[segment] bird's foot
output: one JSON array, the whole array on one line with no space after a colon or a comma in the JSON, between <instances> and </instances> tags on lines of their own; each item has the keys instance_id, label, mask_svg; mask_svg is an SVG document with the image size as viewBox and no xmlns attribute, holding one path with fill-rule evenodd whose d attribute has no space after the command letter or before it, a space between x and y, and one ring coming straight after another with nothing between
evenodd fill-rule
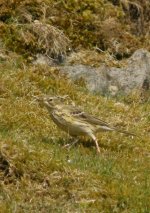
<instances>
[{"instance_id":1,"label":"bird's foot","mask_svg":"<svg viewBox=\"0 0 150 213\"><path fill-rule=\"evenodd\" d=\"M79 141L78 137L76 140L71 143L64 145L63 148L65 148L69 149Z\"/></svg>"},{"instance_id":2,"label":"bird's foot","mask_svg":"<svg viewBox=\"0 0 150 213\"><path fill-rule=\"evenodd\" d=\"M66 144L62 147L65 148L69 148L71 144Z\"/></svg>"},{"instance_id":3,"label":"bird's foot","mask_svg":"<svg viewBox=\"0 0 150 213\"><path fill-rule=\"evenodd\" d=\"M99 147L97 147L97 154L101 154L99 153L101 152Z\"/></svg>"}]
</instances>

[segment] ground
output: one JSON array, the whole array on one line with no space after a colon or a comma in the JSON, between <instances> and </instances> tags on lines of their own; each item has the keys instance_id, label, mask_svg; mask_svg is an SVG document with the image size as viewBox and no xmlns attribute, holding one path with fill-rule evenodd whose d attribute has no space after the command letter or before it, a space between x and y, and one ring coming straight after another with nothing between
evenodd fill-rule
<instances>
[{"instance_id":1,"label":"ground","mask_svg":"<svg viewBox=\"0 0 150 213\"><path fill-rule=\"evenodd\" d=\"M150 119L149 115L150 109L150 105L148 101L142 98L139 92L137 91L125 97L114 98L91 94L81 85L74 85L65 77L61 77L56 68L34 65L26 65L20 56L15 58L0 62L0 105L1 109L0 118L0 137L1 141L0 146L0 198L1 212L91 212L116 212L145 213L150 211L150 205L149 201L150 193L150 166L149 162L150 158ZM74 102L86 111L108 122L113 125L137 134L137 137L126 136L122 134L113 132L109 133L101 133L97 135L102 152L98 155L96 152L95 145L86 138L82 138L78 144L69 150L63 148L63 145L70 142L69 136L63 132L52 122L46 109L42 108L34 100L33 95L42 95L40 94L59 95L69 95Z\"/></svg>"}]
</instances>

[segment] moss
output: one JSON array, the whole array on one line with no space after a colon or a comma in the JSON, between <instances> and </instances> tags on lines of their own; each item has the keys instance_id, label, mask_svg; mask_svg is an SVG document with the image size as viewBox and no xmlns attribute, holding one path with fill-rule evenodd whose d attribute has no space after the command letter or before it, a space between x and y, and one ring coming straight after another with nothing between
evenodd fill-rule
<instances>
[{"instance_id":1,"label":"moss","mask_svg":"<svg viewBox=\"0 0 150 213\"><path fill-rule=\"evenodd\" d=\"M98 1L93 0L91 1L86 0L82 1L55 1L37 0L31 1L26 0L22 1L13 1L8 4L2 3L3 11L0 15L1 21L5 22L5 30L1 30L1 34L7 47L24 55L36 55L36 53L47 53L51 56L54 54L66 53L69 43L61 48L61 44L65 38L67 43L67 37L71 40L71 44L72 48L76 49L80 47L92 49L96 47L104 51L107 51L115 56L119 59L130 56L137 48L146 47L149 40L148 27L148 1L142 5L140 1L133 3L129 1L126 6L124 1L118 1L118 5L114 5L104 0ZM49 26L50 31L52 35L52 28L54 28L57 33L44 41L38 37L35 32L31 30L30 26L33 25L35 20L39 20L43 27ZM47 49L51 49L54 42L53 40L55 36L55 42L58 42L59 47L56 51L46 52ZM59 42L58 37L56 34L63 31L66 37L63 36ZM37 34L44 36L42 30L40 34L39 31ZM46 42L51 38L53 42ZM134 13L134 18L130 15Z\"/></svg>"},{"instance_id":2,"label":"moss","mask_svg":"<svg viewBox=\"0 0 150 213\"><path fill-rule=\"evenodd\" d=\"M141 103L139 93L134 93L125 99L119 97L117 101L103 97L91 95L84 89L82 84L75 85L71 83L64 77L62 77L56 68L50 68L42 66L30 66L24 65L22 59L16 63L13 59L0 65L1 71L0 80L2 89L0 96L0 107L3 109L0 114L0 168L1 188L0 192L1 200L1 212L38 212L57 211L62 212L89 211L93 212L100 211L110 212L114 211L119 212L123 211L132 212L146 212L149 207L149 172L148 174L149 164L148 158L149 150L149 120L148 113L150 110L150 106L148 102ZM32 96L41 94L58 95L68 94L75 103L83 108L87 111L117 126L121 126L134 132L140 137L131 138L117 133L101 133L98 137L101 148L101 153L98 157L93 143L88 143L88 139L81 141L69 151L63 149L63 145L69 142L68 135L57 128L50 119L46 110L42 108L34 101ZM122 102L119 105L115 102Z\"/></svg>"}]
</instances>

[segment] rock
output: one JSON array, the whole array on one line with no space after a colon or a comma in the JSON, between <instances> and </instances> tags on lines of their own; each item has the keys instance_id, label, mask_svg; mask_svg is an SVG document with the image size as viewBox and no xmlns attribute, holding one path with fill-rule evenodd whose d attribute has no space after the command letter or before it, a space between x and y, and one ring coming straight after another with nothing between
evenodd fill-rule
<instances>
[{"instance_id":1,"label":"rock","mask_svg":"<svg viewBox=\"0 0 150 213\"><path fill-rule=\"evenodd\" d=\"M144 87L145 82L150 82L150 54L148 51L141 49L135 52L127 62L127 66L122 68L113 68L115 67L110 68L110 72L108 74L109 77L112 85L118 85L119 89L119 92L129 93L130 92L134 89L140 89Z\"/></svg>"},{"instance_id":2,"label":"rock","mask_svg":"<svg viewBox=\"0 0 150 213\"><path fill-rule=\"evenodd\" d=\"M110 94L113 96L115 96L117 94L118 90L119 90L117 86L110 85L108 89Z\"/></svg>"},{"instance_id":3,"label":"rock","mask_svg":"<svg viewBox=\"0 0 150 213\"><path fill-rule=\"evenodd\" d=\"M38 53L37 55L36 53L36 58L32 63L35 65L44 65L53 66L63 64L65 60L65 55L61 54L59 54L53 58L50 57L43 54Z\"/></svg>"},{"instance_id":4,"label":"rock","mask_svg":"<svg viewBox=\"0 0 150 213\"><path fill-rule=\"evenodd\" d=\"M104 93L107 91L108 87L108 82L106 74L106 69L108 69L104 66L99 68L93 68L89 66L83 65L74 65L70 66L64 66L60 67L60 69L63 73L67 74L68 77L74 81L80 80L80 79L84 80L85 83L88 90L93 93Z\"/></svg>"},{"instance_id":5,"label":"rock","mask_svg":"<svg viewBox=\"0 0 150 213\"><path fill-rule=\"evenodd\" d=\"M141 49L139 49L128 59L125 67L119 68L113 67L109 67L105 65L103 65L97 68L92 67L84 65L80 65L64 66L60 67L60 70L64 73L68 75L68 77L74 81L80 80L80 79L84 80L87 88L90 92L94 93L107 94L116 95L120 93L128 94L130 92L135 89L145 89L149 90L150 80L150 54L147 50Z\"/></svg>"},{"instance_id":6,"label":"rock","mask_svg":"<svg viewBox=\"0 0 150 213\"><path fill-rule=\"evenodd\" d=\"M49 66L53 65L53 62L51 58L49 58L46 56L42 54L37 54L36 56L36 60L32 62L34 65L49 65Z\"/></svg>"}]
</instances>

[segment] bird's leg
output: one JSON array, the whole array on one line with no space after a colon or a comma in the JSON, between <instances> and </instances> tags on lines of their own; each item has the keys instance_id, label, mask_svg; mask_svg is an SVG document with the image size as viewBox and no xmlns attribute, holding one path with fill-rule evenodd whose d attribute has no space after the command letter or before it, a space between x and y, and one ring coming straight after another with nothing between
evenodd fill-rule
<instances>
[{"instance_id":1,"label":"bird's leg","mask_svg":"<svg viewBox=\"0 0 150 213\"><path fill-rule=\"evenodd\" d=\"M95 139L94 141L96 145L97 152L100 153L100 150L98 142L96 138Z\"/></svg>"},{"instance_id":2,"label":"bird's leg","mask_svg":"<svg viewBox=\"0 0 150 213\"><path fill-rule=\"evenodd\" d=\"M62 147L64 148L68 148L69 149L79 141L79 138L76 138L71 144L67 144Z\"/></svg>"},{"instance_id":3,"label":"bird's leg","mask_svg":"<svg viewBox=\"0 0 150 213\"><path fill-rule=\"evenodd\" d=\"M96 137L92 134L88 135L92 138L95 143L96 147L98 153L100 153L100 148Z\"/></svg>"}]
</instances>

